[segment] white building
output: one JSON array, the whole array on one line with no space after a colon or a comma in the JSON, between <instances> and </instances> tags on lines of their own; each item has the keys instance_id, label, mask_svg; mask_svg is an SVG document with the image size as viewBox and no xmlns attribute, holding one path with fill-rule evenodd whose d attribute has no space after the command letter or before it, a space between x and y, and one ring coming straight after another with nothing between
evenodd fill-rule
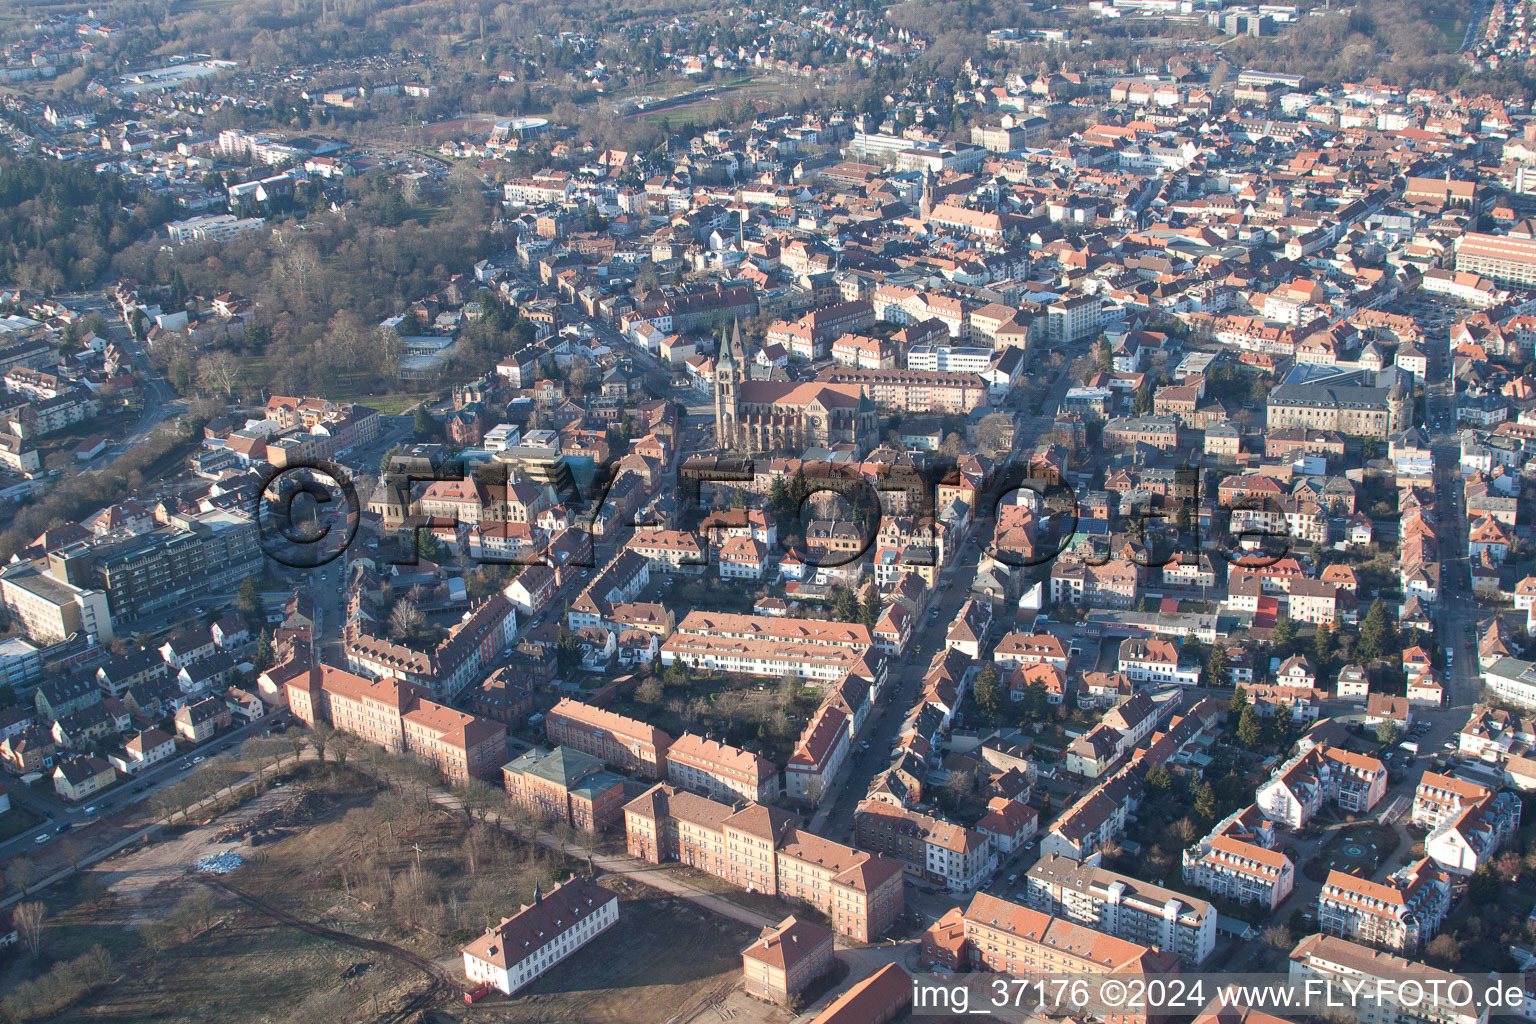
<instances>
[{"instance_id":1,"label":"white building","mask_svg":"<svg viewBox=\"0 0 1536 1024\"><path fill-rule=\"evenodd\" d=\"M1492 696L1520 707L1536 708L1536 667L1531 663L1512 658L1503 658L1488 668L1485 675L1485 685Z\"/></svg>"},{"instance_id":2,"label":"white building","mask_svg":"<svg viewBox=\"0 0 1536 1024\"><path fill-rule=\"evenodd\" d=\"M791 799L814 806L818 805L831 789L847 758L852 743L848 717L844 712L824 703L813 716L800 737L785 768L786 791Z\"/></svg>"},{"instance_id":3,"label":"white building","mask_svg":"<svg viewBox=\"0 0 1536 1024\"><path fill-rule=\"evenodd\" d=\"M1210 903L1087 863L1058 856L1042 857L1027 873L1023 898L1027 906L1087 926L1120 939L1175 953L1191 966L1203 963L1214 950L1218 914Z\"/></svg>"},{"instance_id":4,"label":"white building","mask_svg":"<svg viewBox=\"0 0 1536 1024\"><path fill-rule=\"evenodd\" d=\"M1314 978L1328 984L1331 1005L1349 1007L1353 1018L1363 1024L1487 1024L1489 1010L1463 994L1471 991L1467 986L1453 984L1457 976L1334 936L1315 934L1303 938L1291 951L1289 977L1293 983L1304 988ZM1385 977L1396 979L1410 978L1421 984L1399 990L1382 986L1383 999L1351 999L1346 986L1370 985L1374 979ZM1322 1005L1323 996L1318 995L1312 1005Z\"/></svg>"},{"instance_id":5,"label":"white building","mask_svg":"<svg viewBox=\"0 0 1536 1024\"><path fill-rule=\"evenodd\" d=\"M505 918L462 949L465 973L471 983L486 983L508 995L523 988L618 921L618 895L592 882L573 876L542 897L536 890L533 905L524 905L514 917Z\"/></svg>"}]
</instances>

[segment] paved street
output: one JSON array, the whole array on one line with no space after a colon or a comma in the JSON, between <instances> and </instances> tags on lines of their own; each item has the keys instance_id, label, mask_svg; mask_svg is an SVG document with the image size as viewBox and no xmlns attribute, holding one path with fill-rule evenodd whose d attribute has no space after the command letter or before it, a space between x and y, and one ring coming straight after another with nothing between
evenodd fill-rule
<instances>
[{"instance_id":1,"label":"paved street","mask_svg":"<svg viewBox=\"0 0 1536 1024\"><path fill-rule=\"evenodd\" d=\"M194 757L207 757L209 764L226 750L233 750L246 739L289 721L287 710L283 710L248 725L229 730L197 748L182 748L179 754L138 775L124 779L98 796L77 806L69 806L48 791L39 792L36 788L15 784L7 791L14 802L47 817L47 821L0 845L0 860L17 855L25 855L43 846L34 841L43 834L54 835L61 824L67 822L77 829L98 818L104 819L149 799L161 790L185 777L187 770L182 767ZM94 814L86 814L87 807L96 809ZM133 791L135 787L144 787L138 792Z\"/></svg>"},{"instance_id":2,"label":"paved street","mask_svg":"<svg viewBox=\"0 0 1536 1024\"><path fill-rule=\"evenodd\" d=\"M906 714L921 691L921 680L934 653L943 648L946 631L970 592L982 552L990 543L994 509L978 509L976 544L964 543L952 562L940 571L941 588L936 600L937 616L921 616L906 657L891 663L888 696L866 724L862 741L869 745L858 750L843 773L835 799L827 802L812 820L811 829L839 839L851 836L855 808L867 791L873 778L888 766L889 755ZM1021 418L1010 460L1019 452L1031 450L1039 437L1051 430L1055 411L1072 381L1063 371L1041 402L1039 410ZM1005 632L1011 625L1006 621L994 621L994 633Z\"/></svg>"}]
</instances>

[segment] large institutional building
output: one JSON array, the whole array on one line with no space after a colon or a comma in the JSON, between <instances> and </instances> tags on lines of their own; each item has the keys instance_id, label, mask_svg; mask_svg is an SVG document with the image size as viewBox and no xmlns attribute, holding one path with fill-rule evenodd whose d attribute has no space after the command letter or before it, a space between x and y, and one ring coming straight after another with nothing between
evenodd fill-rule
<instances>
[{"instance_id":1,"label":"large institutional building","mask_svg":"<svg viewBox=\"0 0 1536 1024\"><path fill-rule=\"evenodd\" d=\"M895 860L853 849L800 829L788 813L756 804L738 808L659 783L624 807L628 852L653 864L676 860L728 881L739 888L791 900L805 900L826 914L834 930L862 942L874 941L892 925L904 906L903 867Z\"/></svg>"},{"instance_id":2,"label":"large institutional building","mask_svg":"<svg viewBox=\"0 0 1536 1024\"><path fill-rule=\"evenodd\" d=\"M1469 233L1458 239L1456 245L1455 266L1457 271L1475 273L1503 284L1530 286L1536 283L1536 238Z\"/></svg>"},{"instance_id":3,"label":"large institutional building","mask_svg":"<svg viewBox=\"0 0 1536 1024\"><path fill-rule=\"evenodd\" d=\"M506 756L505 725L430 701L427 689L396 679L374 680L326 665L317 665L286 683L289 707L295 717L313 728L317 720L387 750L409 753L433 765L449 781L463 781L469 778L494 778Z\"/></svg>"},{"instance_id":4,"label":"large institutional building","mask_svg":"<svg viewBox=\"0 0 1536 1024\"><path fill-rule=\"evenodd\" d=\"M1269 394L1266 426L1271 430L1294 427L1382 439L1399 434L1411 425L1412 395L1400 371L1393 368L1377 371L1339 368L1299 362Z\"/></svg>"}]
</instances>

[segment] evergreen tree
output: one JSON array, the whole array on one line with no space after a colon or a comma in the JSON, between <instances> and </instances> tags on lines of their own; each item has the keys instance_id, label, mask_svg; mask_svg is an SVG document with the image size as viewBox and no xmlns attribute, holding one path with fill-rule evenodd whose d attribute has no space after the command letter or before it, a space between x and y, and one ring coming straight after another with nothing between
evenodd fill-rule
<instances>
[{"instance_id":1,"label":"evergreen tree","mask_svg":"<svg viewBox=\"0 0 1536 1024\"><path fill-rule=\"evenodd\" d=\"M1272 632L1272 645L1278 654L1283 655L1290 653L1292 647L1297 637L1297 631L1295 626L1288 615L1280 615L1277 620Z\"/></svg>"},{"instance_id":2,"label":"evergreen tree","mask_svg":"<svg viewBox=\"0 0 1536 1024\"><path fill-rule=\"evenodd\" d=\"M1249 706L1249 702L1241 685L1234 687L1234 691L1229 703L1229 717L1235 717L1240 716L1243 710Z\"/></svg>"},{"instance_id":3,"label":"evergreen tree","mask_svg":"<svg viewBox=\"0 0 1536 1024\"><path fill-rule=\"evenodd\" d=\"M258 594L253 577L245 577L235 603L236 609L248 625L256 620L260 606Z\"/></svg>"},{"instance_id":4,"label":"evergreen tree","mask_svg":"<svg viewBox=\"0 0 1536 1024\"><path fill-rule=\"evenodd\" d=\"M1035 722L1043 720L1049 714L1050 706L1048 695L1043 684L1037 681L1029 684L1025 691L1022 720L1026 722Z\"/></svg>"},{"instance_id":5,"label":"evergreen tree","mask_svg":"<svg viewBox=\"0 0 1536 1024\"><path fill-rule=\"evenodd\" d=\"M1392 652L1392 630L1382 601L1378 597L1371 605L1359 631L1357 649L1361 658L1367 661L1388 657Z\"/></svg>"},{"instance_id":6,"label":"evergreen tree","mask_svg":"<svg viewBox=\"0 0 1536 1024\"><path fill-rule=\"evenodd\" d=\"M1257 715L1252 706L1248 706L1243 709L1239 719L1237 733L1239 742L1245 747L1251 750L1255 750L1261 745L1263 737L1262 726Z\"/></svg>"},{"instance_id":7,"label":"evergreen tree","mask_svg":"<svg viewBox=\"0 0 1536 1024\"><path fill-rule=\"evenodd\" d=\"M1002 708L1002 697L999 673L993 665L987 664L977 676L974 685L974 696L978 706L988 717L989 721L995 723Z\"/></svg>"},{"instance_id":8,"label":"evergreen tree","mask_svg":"<svg viewBox=\"0 0 1536 1024\"><path fill-rule=\"evenodd\" d=\"M261 636L253 661L253 665L258 672L268 670L275 662L275 651L271 631L264 631Z\"/></svg>"},{"instance_id":9,"label":"evergreen tree","mask_svg":"<svg viewBox=\"0 0 1536 1024\"><path fill-rule=\"evenodd\" d=\"M776 519L782 521L790 519L796 514L789 488L781 474L774 477L767 503L768 509Z\"/></svg>"},{"instance_id":10,"label":"evergreen tree","mask_svg":"<svg viewBox=\"0 0 1536 1024\"><path fill-rule=\"evenodd\" d=\"M1318 628L1313 645L1313 659L1320 673L1331 665L1334 657L1334 637L1332 629L1327 623L1323 623Z\"/></svg>"},{"instance_id":11,"label":"evergreen tree","mask_svg":"<svg viewBox=\"0 0 1536 1024\"><path fill-rule=\"evenodd\" d=\"M1228 660L1228 655L1225 646L1219 642L1214 644L1207 657L1206 664L1205 681L1207 686L1218 686L1225 685ZM1234 702L1242 698L1240 687L1234 694Z\"/></svg>"},{"instance_id":12,"label":"evergreen tree","mask_svg":"<svg viewBox=\"0 0 1536 1024\"><path fill-rule=\"evenodd\" d=\"M833 602L833 617L837 620L843 622L853 622L857 620L858 614L858 605L851 591L845 587L839 587Z\"/></svg>"},{"instance_id":13,"label":"evergreen tree","mask_svg":"<svg viewBox=\"0 0 1536 1024\"><path fill-rule=\"evenodd\" d=\"M432 417L423 404L416 407L413 419L413 430L418 439L429 439L436 436L438 427L437 421Z\"/></svg>"},{"instance_id":14,"label":"evergreen tree","mask_svg":"<svg viewBox=\"0 0 1536 1024\"><path fill-rule=\"evenodd\" d=\"M1215 820L1218 807L1213 787L1207 782L1202 781L1194 789L1194 807L1196 814L1207 822Z\"/></svg>"},{"instance_id":15,"label":"evergreen tree","mask_svg":"<svg viewBox=\"0 0 1536 1024\"><path fill-rule=\"evenodd\" d=\"M1288 746L1287 735L1289 728L1289 717L1276 714L1267 720L1264 731L1264 741L1272 746L1281 747Z\"/></svg>"},{"instance_id":16,"label":"evergreen tree","mask_svg":"<svg viewBox=\"0 0 1536 1024\"><path fill-rule=\"evenodd\" d=\"M879 593L875 587L871 586L867 590L860 610L859 621L868 628L873 629L880 619L882 610L882 605Z\"/></svg>"}]
</instances>

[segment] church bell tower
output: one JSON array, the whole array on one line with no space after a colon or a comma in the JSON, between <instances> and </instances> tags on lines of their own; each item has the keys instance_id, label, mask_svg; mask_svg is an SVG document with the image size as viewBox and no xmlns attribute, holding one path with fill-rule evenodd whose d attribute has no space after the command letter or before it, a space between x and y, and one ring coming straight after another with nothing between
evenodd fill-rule
<instances>
[{"instance_id":1,"label":"church bell tower","mask_svg":"<svg viewBox=\"0 0 1536 1024\"><path fill-rule=\"evenodd\" d=\"M735 446L739 414L737 359L740 346L739 320L734 323L730 341L722 345L716 362L714 379L715 389L716 439L719 447L723 452Z\"/></svg>"}]
</instances>

